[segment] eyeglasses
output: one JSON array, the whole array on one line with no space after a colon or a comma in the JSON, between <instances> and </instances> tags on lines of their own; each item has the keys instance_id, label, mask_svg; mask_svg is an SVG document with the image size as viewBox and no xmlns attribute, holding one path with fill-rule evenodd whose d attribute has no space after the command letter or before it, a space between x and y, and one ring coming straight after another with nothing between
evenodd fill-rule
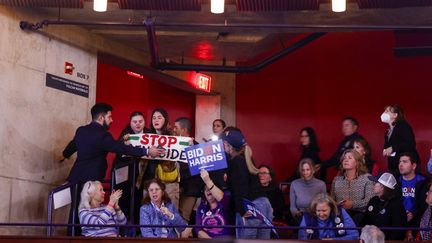
<instances>
[{"instance_id":1,"label":"eyeglasses","mask_svg":"<svg viewBox=\"0 0 432 243\"><path fill-rule=\"evenodd\" d=\"M267 172L260 172L257 174L262 175L269 175L271 173Z\"/></svg>"}]
</instances>

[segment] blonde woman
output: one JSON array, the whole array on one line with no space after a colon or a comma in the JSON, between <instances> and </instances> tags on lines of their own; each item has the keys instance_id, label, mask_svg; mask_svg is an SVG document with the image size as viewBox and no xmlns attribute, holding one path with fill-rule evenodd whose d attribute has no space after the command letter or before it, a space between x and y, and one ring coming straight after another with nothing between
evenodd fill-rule
<instances>
[{"instance_id":1,"label":"blonde woman","mask_svg":"<svg viewBox=\"0 0 432 243\"><path fill-rule=\"evenodd\" d=\"M357 225L360 225L365 214L367 204L374 195L373 191L374 183L368 179L369 174L362 157L358 152L353 149L348 149L341 155L341 167L338 176L335 177L332 183L331 194L337 203L349 213Z\"/></svg>"},{"instance_id":2,"label":"blonde woman","mask_svg":"<svg viewBox=\"0 0 432 243\"><path fill-rule=\"evenodd\" d=\"M82 226L82 234L85 236L98 236L117 237L119 234L117 227L99 227L99 225L105 225L126 224L126 217L118 205L118 202L122 195L122 190L113 190L110 197L109 203L106 205L102 204L105 194L102 185L99 181L89 181L84 184L81 194L81 201L79 207L79 219L81 224L91 224L96 226Z\"/></svg>"}]
</instances>

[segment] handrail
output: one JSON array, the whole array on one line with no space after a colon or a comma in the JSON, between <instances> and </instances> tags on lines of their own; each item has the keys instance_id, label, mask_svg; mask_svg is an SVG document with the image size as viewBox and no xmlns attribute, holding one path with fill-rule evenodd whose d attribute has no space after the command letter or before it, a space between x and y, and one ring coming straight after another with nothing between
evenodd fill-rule
<instances>
[{"instance_id":1,"label":"handrail","mask_svg":"<svg viewBox=\"0 0 432 243\"><path fill-rule=\"evenodd\" d=\"M253 226L248 226L226 225L189 225L169 225L168 228L253 228L268 229L272 228L279 229L297 230L302 229L340 229L357 230L361 230L363 227L331 227L309 226ZM78 227L76 226L87 227L95 227L93 226L102 227L116 227L139 228L144 227L155 228L162 227L166 228L168 225L138 224L131 225L119 224L100 225L90 224L72 224L50 223L52 224L44 223L0 223L0 227L11 226L48 227L67 227L71 226ZM412 227L378 227L382 230L411 230L430 231L432 228Z\"/></svg>"},{"instance_id":2,"label":"handrail","mask_svg":"<svg viewBox=\"0 0 432 243\"><path fill-rule=\"evenodd\" d=\"M70 183L63 184L51 190L48 194L48 198L47 215L47 220L49 225L47 228L47 236L50 237L51 235L51 229L53 212L53 197L54 193L58 192L67 188L72 188L72 186L75 187L73 198L71 198L73 205L76 200L73 199L76 198L76 192L78 189L78 184L76 183L72 183L68 182ZM71 222L75 222L75 212L72 213L73 221ZM74 212L76 207L73 207ZM74 235L74 228L72 234Z\"/></svg>"}]
</instances>

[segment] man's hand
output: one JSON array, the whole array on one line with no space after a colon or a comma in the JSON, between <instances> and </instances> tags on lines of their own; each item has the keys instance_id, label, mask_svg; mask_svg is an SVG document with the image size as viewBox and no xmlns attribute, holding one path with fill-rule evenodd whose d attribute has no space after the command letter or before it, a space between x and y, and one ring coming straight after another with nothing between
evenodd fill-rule
<instances>
[{"instance_id":1,"label":"man's hand","mask_svg":"<svg viewBox=\"0 0 432 243\"><path fill-rule=\"evenodd\" d=\"M157 157L166 152L165 151L164 149L160 149L154 146L153 146L151 147L150 147L148 151L148 155L150 155L152 157Z\"/></svg>"},{"instance_id":2,"label":"man's hand","mask_svg":"<svg viewBox=\"0 0 432 243\"><path fill-rule=\"evenodd\" d=\"M56 160L60 163L65 161L63 160L66 160L66 158L62 155L61 154L58 158L58 160Z\"/></svg>"},{"instance_id":3,"label":"man's hand","mask_svg":"<svg viewBox=\"0 0 432 243\"><path fill-rule=\"evenodd\" d=\"M393 152L393 151L392 147L389 147L383 150L383 156L386 157L390 156Z\"/></svg>"}]
</instances>

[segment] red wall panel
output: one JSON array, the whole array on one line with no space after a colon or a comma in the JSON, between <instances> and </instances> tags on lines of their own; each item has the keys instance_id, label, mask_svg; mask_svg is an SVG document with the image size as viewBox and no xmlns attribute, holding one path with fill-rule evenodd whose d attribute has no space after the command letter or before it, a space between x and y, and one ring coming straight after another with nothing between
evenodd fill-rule
<instances>
[{"instance_id":1,"label":"red wall panel","mask_svg":"<svg viewBox=\"0 0 432 243\"><path fill-rule=\"evenodd\" d=\"M146 126L148 129L150 126L152 109L160 107L165 108L169 114L170 124L173 125L175 120L180 117L187 117L194 121L195 119L195 94L189 93L166 84L145 77L142 79L127 75L126 70L98 61L97 74L96 102L105 102L113 105L113 117L114 121L109 131L113 134L114 138L118 137L121 131L129 123L129 115L136 110L143 112L145 116ZM107 178L110 177L111 163L114 156L110 153L109 158L109 167L107 171Z\"/></svg>"},{"instance_id":2,"label":"red wall panel","mask_svg":"<svg viewBox=\"0 0 432 243\"><path fill-rule=\"evenodd\" d=\"M298 131L305 126L311 126L316 130L323 160L328 159L335 150L342 138L341 129L341 119L348 115L356 117L360 123L359 131L369 142L373 148L372 157L384 168L388 162L381 156L383 144L383 135L388 126L380 122L380 116L386 104L399 103L405 110L407 119L413 127L416 136L417 146L424 166L429 157L432 146L431 103L432 57L410 57L398 58L393 55L395 40L393 32L355 32L353 33L329 33L312 43L274 63L257 73L237 75L236 98L237 112L237 125L245 134L254 151L254 156L259 164L267 163L276 168L278 179L284 179L293 172L299 156Z\"/></svg>"}]
</instances>

